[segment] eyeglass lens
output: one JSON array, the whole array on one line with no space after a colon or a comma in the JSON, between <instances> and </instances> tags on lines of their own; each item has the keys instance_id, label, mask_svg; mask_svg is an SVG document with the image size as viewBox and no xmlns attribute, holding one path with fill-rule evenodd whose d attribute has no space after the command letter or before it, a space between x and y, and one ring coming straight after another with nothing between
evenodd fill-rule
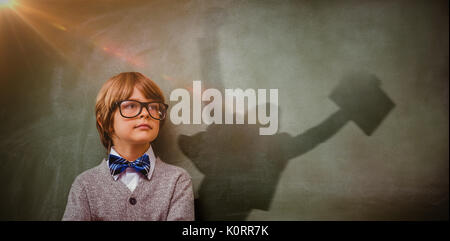
<instances>
[{"instance_id":1,"label":"eyeglass lens","mask_svg":"<svg viewBox=\"0 0 450 241\"><path fill-rule=\"evenodd\" d=\"M141 107L141 103L136 101L130 100L125 101L121 102L120 107L121 114L125 117L131 118L136 116L140 114L142 109ZM147 109L149 113L153 118L161 120L165 118L166 112L166 107L164 104L160 103L150 103L147 105Z\"/></svg>"}]
</instances>

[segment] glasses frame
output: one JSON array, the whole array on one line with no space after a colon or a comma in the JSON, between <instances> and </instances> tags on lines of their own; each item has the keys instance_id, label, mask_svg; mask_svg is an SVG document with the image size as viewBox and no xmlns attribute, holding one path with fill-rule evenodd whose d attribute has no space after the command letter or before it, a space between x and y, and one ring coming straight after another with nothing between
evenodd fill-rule
<instances>
[{"instance_id":1,"label":"glasses frame","mask_svg":"<svg viewBox=\"0 0 450 241\"><path fill-rule=\"evenodd\" d=\"M115 102L113 110L115 107L119 108L119 111L122 117L127 118L134 118L142 113L142 109L145 107L147 111L151 118L158 120L163 120L165 119L167 115L167 111L169 107L169 105L161 102L159 101L146 102L142 102L135 100L124 100L116 102ZM134 116L130 117L124 116L122 113L121 104L126 101L132 101L140 104L140 109L138 113ZM164 105L166 109L166 114L165 112L164 118L161 119L153 117L150 112L148 108L150 103L151 104L153 103L158 103Z\"/></svg>"}]
</instances>

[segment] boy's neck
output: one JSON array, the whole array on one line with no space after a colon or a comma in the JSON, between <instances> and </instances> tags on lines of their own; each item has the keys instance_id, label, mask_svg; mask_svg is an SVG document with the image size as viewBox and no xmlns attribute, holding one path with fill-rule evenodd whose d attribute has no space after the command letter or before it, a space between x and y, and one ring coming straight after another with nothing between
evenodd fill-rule
<instances>
[{"instance_id":1,"label":"boy's neck","mask_svg":"<svg viewBox=\"0 0 450 241\"><path fill-rule=\"evenodd\" d=\"M129 145L114 145L114 149L120 156L128 161L132 162L143 155L148 149L150 145L150 143L145 143L147 144Z\"/></svg>"}]
</instances>

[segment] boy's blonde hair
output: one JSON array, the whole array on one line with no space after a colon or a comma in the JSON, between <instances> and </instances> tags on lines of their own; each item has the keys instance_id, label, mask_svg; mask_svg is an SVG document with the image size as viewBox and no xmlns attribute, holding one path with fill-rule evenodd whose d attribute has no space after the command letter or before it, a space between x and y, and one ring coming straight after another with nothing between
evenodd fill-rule
<instances>
[{"instance_id":1,"label":"boy's blonde hair","mask_svg":"<svg viewBox=\"0 0 450 241\"><path fill-rule=\"evenodd\" d=\"M163 94L159 87L152 80L140 73L136 72L123 72L111 78L104 83L97 96L95 108L97 130L98 130L102 144L107 149L108 153L113 145L111 136L113 132L114 111L118 108L114 106L116 102L129 98L132 94L135 86L141 91L146 98L165 103L165 99ZM164 124L164 119L160 123L160 127Z\"/></svg>"}]
</instances>

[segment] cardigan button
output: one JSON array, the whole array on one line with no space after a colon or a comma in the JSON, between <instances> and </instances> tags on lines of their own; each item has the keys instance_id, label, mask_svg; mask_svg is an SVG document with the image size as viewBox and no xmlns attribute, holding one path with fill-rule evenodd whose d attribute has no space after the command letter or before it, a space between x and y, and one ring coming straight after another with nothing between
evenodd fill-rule
<instances>
[{"instance_id":1,"label":"cardigan button","mask_svg":"<svg viewBox=\"0 0 450 241\"><path fill-rule=\"evenodd\" d=\"M135 205L137 202L138 201L134 198L130 198L129 201L131 205Z\"/></svg>"}]
</instances>

